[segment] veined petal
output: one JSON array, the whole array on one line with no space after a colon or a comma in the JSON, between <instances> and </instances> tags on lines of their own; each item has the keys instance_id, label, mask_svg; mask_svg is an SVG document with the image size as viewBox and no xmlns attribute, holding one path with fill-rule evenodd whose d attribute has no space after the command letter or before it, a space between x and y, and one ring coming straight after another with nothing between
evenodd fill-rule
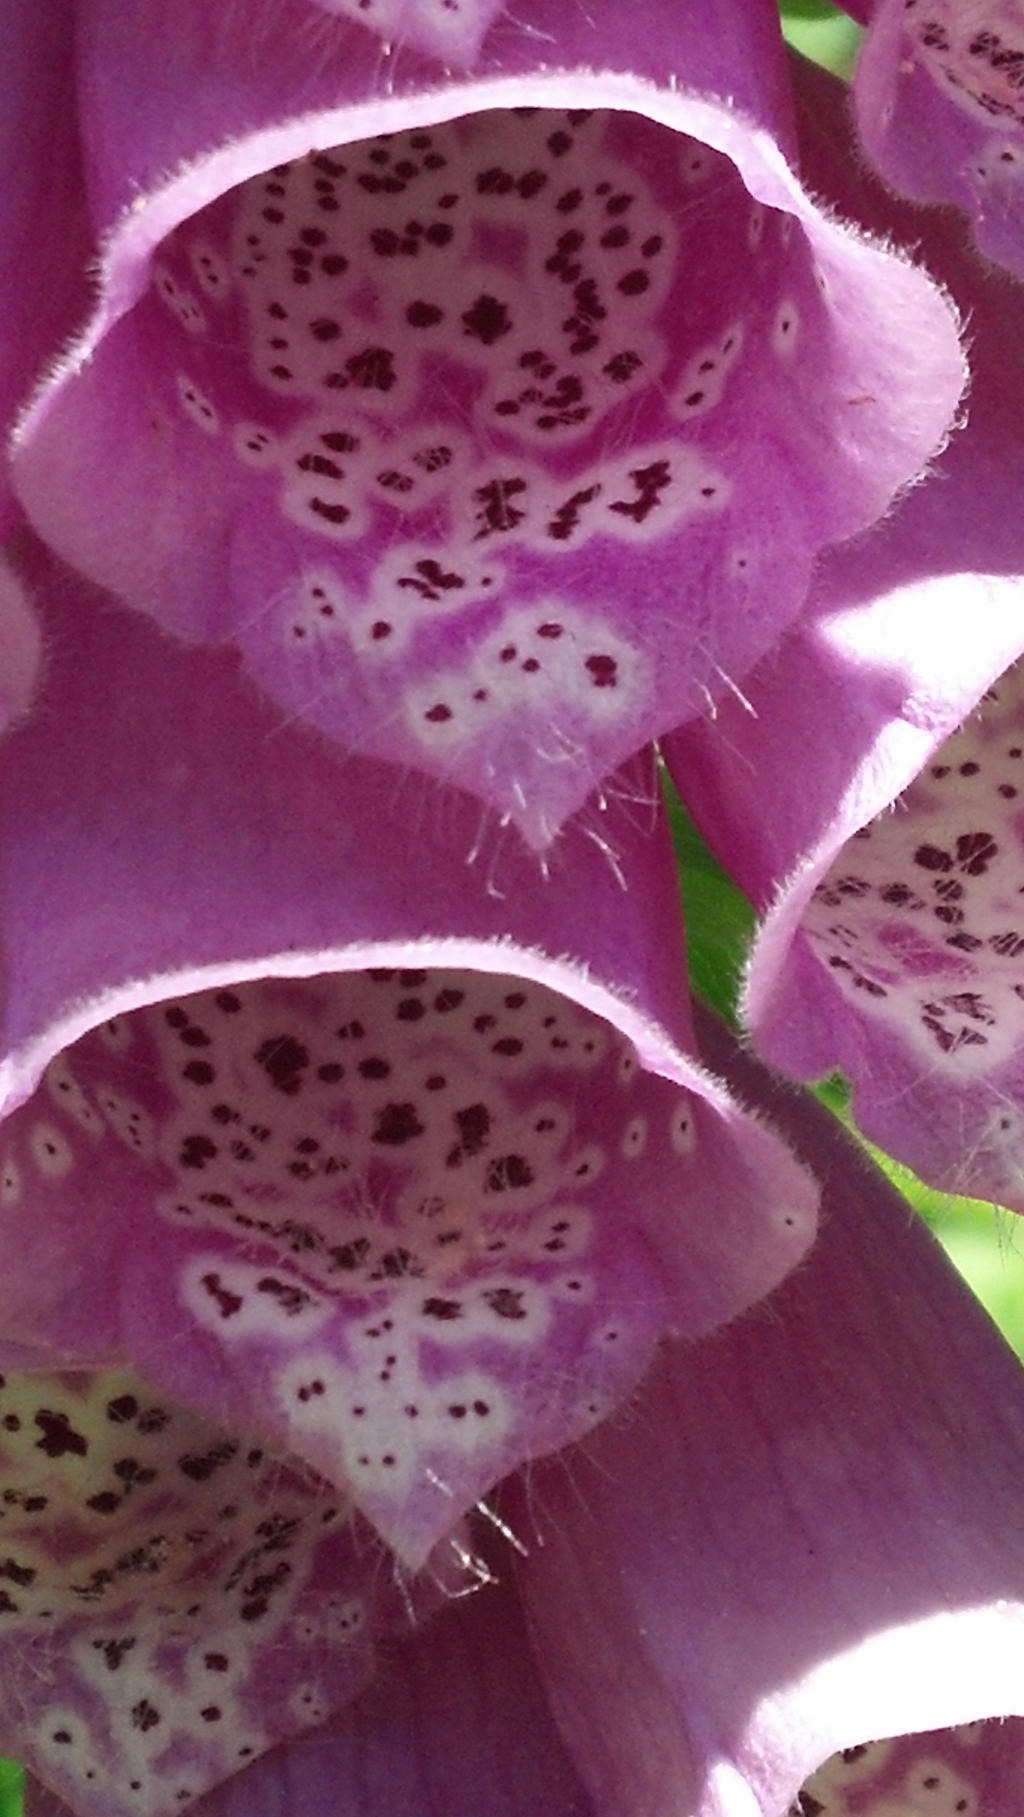
<instances>
[{"instance_id":1,"label":"veined petal","mask_svg":"<svg viewBox=\"0 0 1024 1817\"><path fill-rule=\"evenodd\" d=\"M23 423L16 459L20 495L41 533L73 564L190 639L232 640L261 686L287 710L343 744L459 783L512 820L539 850L602 779L653 736L696 714L736 682L799 615L817 550L870 524L935 451L948 428L964 376L951 312L923 274L821 213L782 159L790 134L774 8L737 4L729 21L665 0L646 8L642 37L614 0L587 11L541 0L491 26L472 80L444 83L410 51L382 89L380 44L340 17L311 58L290 0L264 8L255 45L198 0L178 0L172 53L158 94L140 100L138 68L155 19L155 0L132 10L95 0L84 6L79 84L97 218L110 235L102 300L75 358Z\"/></svg>"},{"instance_id":2,"label":"veined petal","mask_svg":"<svg viewBox=\"0 0 1024 1817\"><path fill-rule=\"evenodd\" d=\"M869 26L858 62L853 89L858 126L866 149L882 175L899 191L927 202L954 202L969 213L979 250L1024 277L1024 20L1017 0L870 0L848 8Z\"/></svg>"},{"instance_id":3,"label":"veined petal","mask_svg":"<svg viewBox=\"0 0 1024 1817\"><path fill-rule=\"evenodd\" d=\"M0 1380L0 1497L3 1557L0 1563L0 1742L82 1817L152 1817L179 1810L283 1740L317 1726L354 1696L371 1674L375 1637L407 1622L382 1551L331 1488L285 1457L269 1454L242 1432L208 1422L153 1394L130 1371L95 1375L10 1375Z\"/></svg>"},{"instance_id":4,"label":"veined petal","mask_svg":"<svg viewBox=\"0 0 1024 1817\"><path fill-rule=\"evenodd\" d=\"M694 1347L664 1348L639 1410L607 1424L579 1454L534 1469L526 1498L507 1514L530 1549L520 1575L537 1652L560 1724L601 1817L781 1813L826 1759L832 1762L793 1808L803 1814L970 1812L1010 1817L1019 1800L1024 1744L1024 1553L1019 1516L1024 1480L1024 1389L1019 1366L925 1230L830 1117L729 1054L723 1034L708 1034L707 1056L782 1125L826 1185L822 1233L806 1264L761 1308ZM871 1750L863 1745L893 1735L915 1739Z\"/></svg>"},{"instance_id":5,"label":"veined petal","mask_svg":"<svg viewBox=\"0 0 1024 1817\"><path fill-rule=\"evenodd\" d=\"M34 1348L70 1364L129 1360L163 1392L269 1438L348 1491L391 1544L416 1567L459 1515L520 1461L579 1437L636 1385L663 1333L704 1331L765 1293L802 1255L814 1232L815 1188L781 1143L735 1105L692 1056L671 848L655 805L606 807L599 845L580 834L578 861L548 876L518 843L490 860L491 894L471 861L479 814L471 802L417 788L411 812L396 773L321 748L238 683L232 657L169 645L144 619L73 596L51 600L49 689L4 750L10 809L3 849L19 854L5 884L11 1103L3 1133L5 1236L0 1322L15 1363Z\"/></svg>"},{"instance_id":6,"label":"veined petal","mask_svg":"<svg viewBox=\"0 0 1024 1817\"><path fill-rule=\"evenodd\" d=\"M916 234L972 319L974 375L967 424L952 440L929 483L910 493L877 532L822 560L807 619L745 683L745 703L723 702L715 721L685 729L665 743L669 766L705 836L765 917L749 965L745 1013L760 1049L786 1071L810 1079L841 1066L854 1084L854 1111L864 1130L937 1184L1015 1198L1015 1135L1000 1123L1004 1089L1014 1091L1012 990L1007 953L1014 922L1005 886L1014 845L1009 748L1014 682L1000 686L1001 707L966 735L991 751L984 778L930 775L925 765L946 766L938 748L1019 652L1024 559L1024 400L1018 361L1024 311L1014 288L980 273L945 219L904 210L868 189L863 204L871 221ZM822 74L801 70L807 161L821 183L847 196L857 167L841 130L841 89ZM1001 833L998 891L974 933L961 919L958 838L991 828ZM993 991L1001 1007L999 1043L990 1044ZM926 871L929 844L950 875ZM753 777L766 811L751 812ZM921 770L922 784L901 796Z\"/></svg>"}]
</instances>

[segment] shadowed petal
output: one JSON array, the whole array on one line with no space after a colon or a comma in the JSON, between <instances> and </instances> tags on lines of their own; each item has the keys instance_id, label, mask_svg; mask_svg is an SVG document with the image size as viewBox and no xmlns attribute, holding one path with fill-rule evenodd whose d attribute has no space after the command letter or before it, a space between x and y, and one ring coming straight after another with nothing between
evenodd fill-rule
<instances>
[{"instance_id":1,"label":"shadowed petal","mask_svg":"<svg viewBox=\"0 0 1024 1817\"><path fill-rule=\"evenodd\" d=\"M198 0L179 0L168 65L140 108L139 73L156 11L85 4L79 85L98 225L110 233L102 303L69 371L42 396L18 439L18 489L38 528L77 567L191 639L232 640L261 686L288 711L345 745L457 782L509 817L538 850L624 758L731 687L799 614L816 550L871 523L942 441L963 382L953 317L924 276L817 210L782 161L790 130L774 8L736 5L728 22L666 0L646 9L643 35L613 0L588 10L538 0L490 28L473 81L445 85L408 50L383 85L380 44L346 19L327 24L314 61L299 25L305 0L265 6L254 42Z\"/></svg>"},{"instance_id":2,"label":"shadowed petal","mask_svg":"<svg viewBox=\"0 0 1024 1817\"><path fill-rule=\"evenodd\" d=\"M0 196L0 243L4 248L0 285L0 429L5 441L18 409L27 403L33 384L60 350L61 344L86 314L90 296L84 268L94 249L85 206L74 84L73 0L49 0L44 6L24 6L20 0L2 0L0 7L0 168L5 174ZM17 516L5 463L0 482L0 540L5 540Z\"/></svg>"},{"instance_id":3,"label":"shadowed petal","mask_svg":"<svg viewBox=\"0 0 1024 1817\"><path fill-rule=\"evenodd\" d=\"M4 1557L0 1561L0 1742L84 1817L148 1817L182 1808L281 1740L312 1728L349 1701L370 1675L376 1636L404 1619L381 1547L353 1527L352 1510L324 1483L291 1462L155 1396L130 1371L113 1374L8 1376L0 1382L0 1473Z\"/></svg>"},{"instance_id":4,"label":"shadowed petal","mask_svg":"<svg viewBox=\"0 0 1024 1817\"><path fill-rule=\"evenodd\" d=\"M939 1185L1016 1200L1020 1193L1015 1116L1004 1126L1005 1098L1015 1094L1016 1015L1010 952L1015 942L1012 724L1016 683L1000 684L1000 703L961 737L989 753L982 776L974 748L944 757L938 748L1020 650L1020 593L1024 578L1024 401L1017 353L1024 330L1024 308L1012 285L981 275L945 218L902 209L868 191L869 218L920 238L972 320L974 375L967 422L940 458L934 480L910 493L878 532L823 559L811 600L811 617L745 683L746 706L724 702L716 721L685 730L665 744L672 772L705 836L766 917L750 961L745 1012L761 1050L790 1073L815 1079L840 1066L853 1081L855 1114L865 1132ZM801 69L808 162L820 181L847 195L855 166L841 134L840 89L825 76ZM931 763L894 816L883 811ZM752 779L771 811L750 812ZM1001 846L997 869L985 861L989 835ZM993 888L976 928L967 913Z\"/></svg>"},{"instance_id":5,"label":"shadowed petal","mask_svg":"<svg viewBox=\"0 0 1024 1817\"><path fill-rule=\"evenodd\" d=\"M415 1567L464 1510L520 1461L579 1437L635 1386L663 1332L702 1332L761 1296L802 1256L814 1230L815 1188L783 1147L692 1059L671 847L656 808L606 807L597 844L578 834L577 861L547 875L517 842L489 858L491 893L472 857L478 815L472 804L417 783L412 804L394 771L337 756L277 717L236 679L233 658L171 646L143 620L77 594L51 574L49 691L4 752L10 808L3 847L19 856L6 882L10 1102L3 1143L5 1250L0 1319L13 1364L34 1349L86 1365L127 1358L166 1393L268 1437L352 1494L379 1530Z\"/></svg>"},{"instance_id":6,"label":"shadowed petal","mask_svg":"<svg viewBox=\"0 0 1024 1817\"><path fill-rule=\"evenodd\" d=\"M853 90L858 126L867 151L886 180L903 193L928 202L954 202L969 213L979 251L1024 277L1024 21L1015 0L863 0L846 8L869 26L857 66Z\"/></svg>"},{"instance_id":7,"label":"shadowed petal","mask_svg":"<svg viewBox=\"0 0 1024 1817\"><path fill-rule=\"evenodd\" d=\"M707 1052L738 1087L775 1116L825 1183L823 1230L809 1260L765 1305L693 1348L667 1347L631 1414L609 1422L583 1451L534 1468L526 1501L511 1513L531 1549L520 1573L538 1655L561 1725L599 1812L732 1817L741 1810L779 1814L826 1758L882 1736L913 1735L917 1740L890 1753L872 1814L964 1810L1011 1817L1019 1799L1023 1724L939 1737L927 1732L1024 1712L1024 1557L1019 1516L1024 1479L1024 1393L1018 1364L909 1209L821 1109L771 1084L748 1060L729 1062L726 1038L714 1031ZM805 1813L861 1811L833 1790L856 1779L853 1755L827 1769L828 1798L796 1806ZM919 1792L885 1802L915 1774ZM935 1800L920 1790L938 1759Z\"/></svg>"},{"instance_id":8,"label":"shadowed petal","mask_svg":"<svg viewBox=\"0 0 1024 1817\"><path fill-rule=\"evenodd\" d=\"M0 733L14 719L24 712L30 703L34 689L40 657L40 638L38 624L22 583L7 561L0 557Z\"/></svg>"}]
</instances>

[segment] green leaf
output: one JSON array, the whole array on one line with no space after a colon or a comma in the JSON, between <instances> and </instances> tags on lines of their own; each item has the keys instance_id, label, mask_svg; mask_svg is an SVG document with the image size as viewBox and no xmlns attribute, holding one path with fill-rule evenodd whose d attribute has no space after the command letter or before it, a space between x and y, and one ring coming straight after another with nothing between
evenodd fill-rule
<instances>
[{"instance_id":1,"label":"green leaf","mask_svg":"<svg viewBox=\"0 0 1024 1817\"><path fill-rule=\"evenodd\" d=\"M23 1770L17 1763L0 1758L0 1817L21 1817L23 1805Z\"/></svg>"}]
</instances>

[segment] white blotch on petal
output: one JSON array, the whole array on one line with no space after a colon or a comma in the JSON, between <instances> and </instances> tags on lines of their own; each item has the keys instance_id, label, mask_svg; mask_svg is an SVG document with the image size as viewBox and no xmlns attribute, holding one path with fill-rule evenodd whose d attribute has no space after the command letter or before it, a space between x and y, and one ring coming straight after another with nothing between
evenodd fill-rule
<instances>
[{"instance_id":1,"label":"white blotch on petal","mask_svg":"<svg viewBox=\"0 0 1024 1817\"><path fill-rule=\"evenodd\" d=\"M407 720L419 743L432 750L457 749L514 716L534 712L553 725L567 709L592 723L605 724L637 712L646 694L647 660L597 618L589 618L557 601L543 601L508 611L497 630L479 644L464 672L438 676L429 683L416 685L406 695Z\"/></svg>"},{"instance_id":2,"label":"white blotch on petal","mask_svg":"<svg viewBox=\"0 0 1024 1817\"><path fill-rule=\"evenodd\" d=\"M110 1018L96 1029L97 1037L110 1052L119 1054L128 1050L132 1042L132 1033L131 1018L127 1016Z\"/></svg>"},{"instance_id":3,"label":"white blotch on petal","mask_svg":"<svg viewBox=\"0 0 1024 1817\"><path fill-rule=\"evenodd\" d=\"M794 302L785 299L778 308L771 330L771 346L779 358L789 358L795 350L799 334L800 321L799 312Z\"/></svg>"},{"instance_id":4,"label":"white blotch on petal","mask_svg":"<svg viewBox=\"0 0 1024 1817\"><path fill-rule=\"evenodd\" d=\"M687 364L671 399L672 412L681 420L691 420L705 415L721 402L727 379L741 353L745 336L742 324L736 322L714 341L698 350Z\"/></svg>"},{"instance_id":5,"label":"white blotch on petal","mask_svg":"<svg viewBox=\"0 0 1024 1817\"><path fill-rule=\"evenodd\" d=\"M34 1125L30 1133L29 1142L30 1154L40 1174L49 1179L63 1179L74 1165L75 1157L74 1150L65 1136L53 1125L41 1122Z\"/></svg>"},{"instance_id":6,"label":"white blotch on petal","mask_svg":"<svg viewBox=\"0 0 1024 1817\"><path fill-rule=\"evenodd\" d=\"M620 1144L620 1152L625 1160L636 1160L644 1151L647 1142L648 1128L647 1119L640 1114L630 1120L623 1133Z\"/></svg>"},{"instance_id":7,"label":"white blotch on petal","mask_svg":"<svg viewBox=\"0 0 1024 1817\"><path fill-rule=\"evenodd\" d=\"M236 1340L258 1337L293 1341L307 1338L322 1328L333 1312L330 1302L289 1274L265 1267L225 1259L217 1254L192 1257L183 1272L180 1291L184 1302L200 1325L217 1333L218 1337Z\"/></svg>"},{"instance_id":8,"label":"white blotch on petal","mask_svg":"<svg viewBox=\"0 0 1024 1817\"><path fill-rule=\"evenodd\" d=\"M568 1159L565 1169L566 1184L576 1189L581 1189L590 1185L603 1173L607 1159L602 1148L596 1144L590 1144Z\"/></svg>"},{"instance_id":9,"label":"white blotch on petal","mask_svg":"<svg viewBox=\"0 0 1024 1817\"><path fill-rule=\"evenodd\" d=\"M45 1087L54 1104L60 1107L79 1127L89 1134L95 1136L102 1134L105 1126L102 1119L73 1073L65 1058L61 1056L54 1060L46 1070L44 1077Z\"/></svg>"},{"instance_id":10,"label":"white blotch on petal","mask_svg":"<svg viewBox=\"0 0 1024 1817\"><path fill-rule=\"evenodd\" d=\"M692 1102L684 1098L672 1110L669 1126L669 1138L671 1147L676 1154L683 1156L689 1155L695 1150L697 1138L695 1117Z\"/></svg>"},{"instance_id":11,"label":"white blotch on petal","mask_svg":"<svg viewBox=\"0 0 1024 1817\"><path fill-rule=\"evenodd\" d=\"M176 376L176 390L182 408L191 421L208 436L217 436L220 431L220 418L214 404L187 374L179 372Z\"/></svg>"},{"instance_id":12,"label":"white blotch on petal","mask_svg":"<svg viewBox=\"0 0 1024 1817\"><path fill-rule=\"evenodd\" d=\"M231 290L230 272L227 262L216 249L205 240L195 240L189 246L189 260L197 282L206 295L216 302L225 301Z\"/></svg>"},{"instance_id":13,"label":"white blotch on petal","mask_svg":"<svg viewBox=\"0 0 1024 1817\"><path fill-rule=\"evenodd\" d=\"M208 330L208 322L205 314L194 294L186 287L179 283L166 267L157 264L153 273L153 284L158 296L183 328L192 335L204 335Z\"/></svg>"},{"instance_id":14,"label":"white blotch on petal","mask_svg":"<svg viewBox=\"0 0 1024 1817\"><path fill-rule=\"evenodd\" d=\"M107 1087L98 1092L97 1097L100 1108L113 1134L143 1159L148 1159L152 1155L154 1138L153 1121L148 1112L134 1100Z\"/></svg>"},{"instance_id":15,"label":"white blotch on petal","mask_svg":"<svg viewBox=\"0 0 1024 1817\"><path fill-rule=\"evenodd\" d=\"M0 1167L0 1205L6 1208L16 1207L21 1202L22 1190L22 1179L21 1172L14 1158L9 1156L5 1159Z\"/></svg>"},{"instance_id":16,"label":"white blotch on petal","mask_svg":"<svg viewBox=\"0 0 1024 1817\"><path fill-rule=\"evenodd\" d=\"M239 460L252 467L272 469L280 464L281 456L277 439L271 430L254 422L239 422L231 433L234 450Z\"/></svg>"}]
</instances>

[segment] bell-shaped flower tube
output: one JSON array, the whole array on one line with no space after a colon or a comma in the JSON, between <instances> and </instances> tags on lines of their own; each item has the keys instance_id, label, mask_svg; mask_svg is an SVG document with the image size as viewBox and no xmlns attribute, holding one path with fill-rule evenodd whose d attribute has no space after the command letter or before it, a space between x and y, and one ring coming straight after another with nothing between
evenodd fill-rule
<instances>
[{"instance_id":1,"label":"bell-shaped flower tube","mask_svg":"<svg viewBox=\"0 0 1024 1817\"><path fill-rule=\"evenodd\" d=\"M766 1293L803 1254L815 1231L816 1187L779 1141L734 1104L693 1055L673 862L652 776L620 776L632 799L593 806L547 872L515 838L481 853L477 803L332 748L281 718L240 679L232 652L190 651L48 567L36 553L49 642L47 690L4 746L5 1119L0 1140L5 1239L0 1301L0 1368L38 1361L93 1368L129 1363L158 1391L294 1454L350 1495L389 1544L414 1568L467 1509L522 1460L579 1437L635 1387L662 1335L706 1331Z\"/></svg>"},{"instance_id":2,"label":"bell-shaped flower tube","mask_svg":"<svg viewBox=\"0 0 1024 1817\"><path fill-rule=\"evenodd\" d=\"M99 306L71 356L22 420L14 452L15 485L38 531L72 566L187 639L236 645L249 672L285 711L351 748L457 783L509 818L538 850L621 762L731 689L800 614L817 551L870 525L944 440L964 377L952 312L925 274L812 203L796 178L786 69L773 0L647 4L641 31L618 1L526 0L515 8L390 0L369 9L267 0L258 19L199 0L79 1L76 93L96 231L105 245ZM465 41L444 67L434 56L448 27Z\"/></svg>"},{"instance_id":3,"label":"bell-shaped flower tube","mask_svg":"<svg viewBox=\"0 0 1024 1817\"><path fill-rule=\"evenodd\" d=\"M297 1719L295 1740L264 1755L200 1800L195 1817L282 1817L291 1810L358 1817L534 1817L680 1817L785 1817L1016 1817L1024 1760L1024 1554L1019 1513L1024 1485L1024 1383L1019 1366L921 1224L829 1116L734 1053L720 1031L706 1030L702 1052L744 1098L778 1123L825 1184L823 1232L807 1259L764 1304L693 1344L667 1340L626 1406L583 1442L513 1475L473 1518L447 1563L435 1553L412 1622L396 1618L387 1570L356 1572L337 1527L319 1544L344 1585L322 1611L298 1609L262 1719L270 1727L304 1644L320 1635L303 1687L320 1708L332 1691L320 1679L368 1670L379 1638L379 1671L318 1734ZM191 1701L200 1737L207 1698L229 1718L246 1687L236 1670L220 1698L199 1660L185 1682L154 1676L144 1618L134 1606L123 1627L79 1607L77 1645L26 1709L6 1695L4 1743L31 1759L26 1817L121 1817L120 1791L94 1797L53 1726L83 1739L80 1759L155 1763L143 1810L169 1814L192 1756L160 1755L155 1723L139 1739L127 1714L146 1697L183 1744ZM273 1642L318 1555L300 1518L326 1490L307 1483L304 1504L286 1472L274 1494L298 1515L293 1545L243 1568L263 1578L291 1559L296 1575L271 1593L278 1610L233 1633L237 1585L210 1605L226 1657L258 1673L262 1634ZM135 1437L151 1399L99 1391L110 1455L109 1407L123 1417L124 1453L150 1466L152 1445ZM262 1464L232 1498L234 1529L244 1534L263 1493ZM128 1492L123 1474L109 1483L145 1536L148 1486ZM123 1691L92 1640L125 1646ZM242 1463L223 1442L210 1461L232 1485ZM197 1514L221 1507L224 1490L197 1490ZM147 1605L147 1583L137 1579L127 1601Z\"/></svg>"},{"instance_id":4,"label":"bell-shaped flower tube","mask_svg":"<svg viewBox=\"0 0 1024 1817\"><path fill-rule=\"evenodd\" d=\"M1013 1817L1024 1772L1024 1553L1019 1516L1024 1467L1024 1383L1019 1366L921 1224L824 1111L765 1080L713 1030L705 1053L777 1121L824 1182L822 1231L809 1259L763 1307L694 1347L666 1346L643 1387L642 1411L606 1426L579 1454L541 1464L503 1510L530 1548L519 1574L538 1657L557 1717L601 1817L642 1810L646 1817L735 1817L740 1811L801 1817L927 1817L936 1812Z\"/></svg>"},{"instance_id":5,"label":"bell-shaped flower tube","mask_svg":"<svg viewBox=\"0 0 1024 1817\"><path fill-rule=\"evenodd\" d=\"M928 202L954 202L969 214L979 250L1020 277L1024 275L1024 18L1018 0L843 0L847 10L869 29L856 68L853 90L858 126L866 150L885 179L903 193Z\"/></svg>"},{"instance_id":6,"label":"bell-shaped flower tube","mask_svg":"<svg viewBox=\"0 0 1024 1817\"><path fill-rule=\"evenodd\" d=\"M1024 580L1024 399L1019 358L1024 319L1022 295L1001 277L980 273L950 216L902 209L860 177L844 128L841 89L821 72L801 71L806 168L851 204L856 187L867 219L918 240L970 316L973 374L965 427L950 441L931 481L911 492L875 533L822 559L805 622L745 683L745 704L724 702L715 721L683 730L665 743L669 765L703 833L764 916L748 970L744 1013L761 1051L787 1072L812 1080L841 1067L853 1084L855 1115L866 1134L939 1186L1024 1204L1021 1185L1021 1002L1014 989L1018 932L1014 752L1022 748L1018 681L1008 677L977 719L967 717L1020 651ZM755 777L758 799L772 802L770 814L750 811ZM940 748L965 718L968 724L946 754Z\"/></svg>"}]
</instances>

